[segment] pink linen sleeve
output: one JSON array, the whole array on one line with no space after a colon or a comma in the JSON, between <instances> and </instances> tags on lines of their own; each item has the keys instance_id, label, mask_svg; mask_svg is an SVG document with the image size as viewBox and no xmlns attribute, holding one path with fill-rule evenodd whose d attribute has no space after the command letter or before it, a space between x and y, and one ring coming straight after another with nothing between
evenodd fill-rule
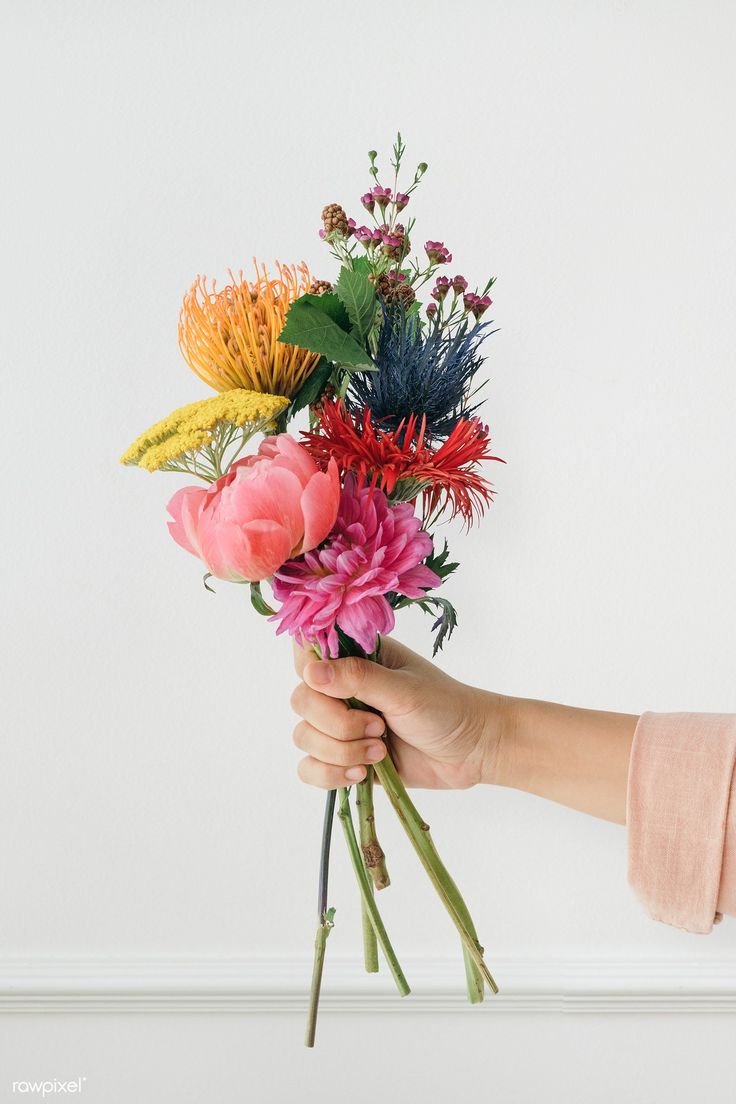
<instances>
[{"instance_id":1,"label":"pink linen sleeve","mask_svg":"<svg viewBox=\"0 0 736 1104\"><path fill-rule=\"evenodd\" d=\"M695 933L708 934L724 913L736 915L736 714L666 714L644 713L639 720L633 741L627 781L628 881L652 918Z\"/></svg>"}]
</instances>

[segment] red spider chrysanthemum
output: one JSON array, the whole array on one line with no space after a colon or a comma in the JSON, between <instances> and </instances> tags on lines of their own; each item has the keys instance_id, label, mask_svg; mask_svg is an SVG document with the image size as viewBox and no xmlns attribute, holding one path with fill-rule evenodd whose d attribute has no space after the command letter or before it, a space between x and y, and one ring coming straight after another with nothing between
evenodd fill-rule
<instances>
[{"instance_id":1,"label":"red spider chrysanthemum","mask_svg":"<svg viewBox=\"0 0 736 1104\"><path fill-rule=\"evenodd\" d=\"M490 439L487 428L476 418L460 420L445 441L435 447L427 438L425 419L412 415L393 429L373 424L369 408L353 415L339 402L324 402L320 412L320 423L316 432L304 432L305 444L315 460L325 466L333 456L342 472L354 471L360 480L377 485L394 499L413 499L423 493L425 517L449 507L453 516L460 514L469 527L493 499L492 485L478 472L478 465L485 460L502 460L490 452Z\"/></svg>"}]
</instances>

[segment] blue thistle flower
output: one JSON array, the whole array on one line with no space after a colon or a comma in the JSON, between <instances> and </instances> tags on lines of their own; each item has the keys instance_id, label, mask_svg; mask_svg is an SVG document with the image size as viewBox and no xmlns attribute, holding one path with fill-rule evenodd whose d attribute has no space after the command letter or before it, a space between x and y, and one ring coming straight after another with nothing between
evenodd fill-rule
<instances>
[{"instance_id":1,"label":"blue thistle flower","mask_svg":"<svg viewBox=\"0 0 736 1104\"><path fill-rule=\"evenodd\" d=\"M413 414L426 417L426 429L431 438L446 438L461 419L471 417L480 404L470 404L472 380L484 361L479 348L489 333L490 322L468 329L463 327L451 334L435 324L423 333L416 315L409 318L403 309L385 313L375 356L378 371L352 374L345 402L350 410L369 408L374 422L396 429L401 421Z\"/></svg>"}]
</instances>

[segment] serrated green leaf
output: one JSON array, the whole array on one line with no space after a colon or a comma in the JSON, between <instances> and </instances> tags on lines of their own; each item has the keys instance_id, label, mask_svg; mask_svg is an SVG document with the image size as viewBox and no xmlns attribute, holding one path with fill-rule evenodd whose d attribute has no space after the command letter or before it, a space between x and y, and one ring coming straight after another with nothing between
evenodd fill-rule
<instances>
[{"instance_id":1,"label":"serrated green leaf","mask_svg":"<svg viewBox=\"0 0 736 1104\"><path fill-rule=\"evenodd\" d=\"M353 271L344 266L340 272L339 278L335 286L335 290L346 309L354 329L355 335L360 341L364 341L370 332L375 317L377 302L375 291L366 273Z\"/></svg>"},{"instance_id":2,"label":"serrated green leaf","mask_svg":"<svg viewBox=\"0 0 736 1104\"><path fill-rule=\"evenodd\" d=\"M386 596L395 610L410 606L417 606L425 613L439 616L432 626L432 631L436 633L433 645L433 657L442 649L444 644L451 636L457 626L457 614L455 609L448 599L427 595L421 598L406 598L394 594Z\"/></svg>"},{"instance_id":3,"label":"serrated green leaf","mask_svg":"<svg viewBox=\"0 0 736 1104\"><path fill-rule=\"evenodd\" d=\"M346 309L339 296L334 292L326 292L319 295L306 293L294 302L308 302L333 319L341 329L347 333L351 332L351 321Z\"/></svg>"},{"instance_id":4,"label":"serrated green leaf","mask_svg":"<svg viewBox=\"0 0 736 1104\"><path fill-rule=\"evenodd\" d=\"M446 539L442 552L438 554L433 553L426 560L426 566L444 580L459 567L459 563L455 562L447 563L449 552L449 547Z\"/></svg>"},{"instance_id":5,"label":"serrated green leaf","mask_svg":"<svg viewBox=\"0 0 736 1104\"><path fill-rule=\"evenodd\" d=\"M372 270L371 264L367 256L363 255L352 258L352 265L353 271L369 274Z\"/></svg>"},{"instance_id":6,"label":"serrated green leaf","mask_svg":"<svg viewBox=\"0 0 736 1104\"><path fill-rule=\"evenodd\" d=\"M323 358L309 376L294 397L289 408L289 414L294 415L305 407L316 402L320 396L333 370L331 363Z\"/></svg>"},{"instance_id":7,"label":"serrated green leaf","mask_svg":"<svg viewBox=\"0 0 736 1104\"><path fill-rule=\"evenodd\" d=\"M457 626L457 613L452 604L446 599L434 597L429 600L441 614L432 627L432 631L436 633L432 652L433 658L451 636Z\"/></svg>"},{"instance_id":8,"label":"serrated green leaf","mask_svg":"<svg viewBox=\"0 0 736 1104\"><path fill-rule=\"evenodd\" d=\"M321 354L329 360L351 368L375 370L375 365L370 357L357 341L347 333L326 313L306 297L302 297L291 304L285 323L278 340L283 343L295 345Z\"/></svg>"}]
</instances>

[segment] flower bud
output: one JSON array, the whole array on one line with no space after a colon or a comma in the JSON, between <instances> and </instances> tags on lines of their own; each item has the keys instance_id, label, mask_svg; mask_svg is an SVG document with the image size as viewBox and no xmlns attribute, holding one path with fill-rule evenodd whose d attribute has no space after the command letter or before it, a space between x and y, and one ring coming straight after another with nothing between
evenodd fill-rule
<instances>
[{"instance_id":1,"label":"flower bud","mask_svg":"<svg viewBox=\"0 0 736 1104\"><path fill-rule=\"evenodd\" d=\"M396 207L399 212L403 210L408 204L410 198L408 194L397 192L394 200Z\"/></svg>"},{"instance_id":2,"label":"flower bud","mask_svg":"<svg viewBox=\"0 0 736 1104\"><path fill-rule=\"evenodd\" d=\"M433 298L440 302L442 302L450 290L451 285L449 279L443 275L437 278L434 288L431 293Z\"/></svg>"},{"instance_id":3,"label":"flower bud","mask_svg":"<svg viewBox=\"0 0 736 1104\"><path fill-rule=\"evenodd\" d=\"M488 295L482 296L484 297L475 296L475 304L470 308L476 319L479 319L492 304L492 300Z\"/></svg>"},{"instance_id":4,"label":"flower bud","mask_svg":"<svg viewBox=\"0 0 736 1104\"><path fill-rule=\"evenodd\" d=\"M452 281L452 286L455 294L459 295L464 293L468 286L468 281L461 275L456 275Z\"/></svg>"},{"instance_id":5,"label":"flower bud","mask_svg":"<svg viewBox=\"0 0 736 1104\"><path fill-rule=\"evenodd\" d=\"M425 250L430 261L434 264L440 264L449 263L452 259L452 255L447 249L442 242L429 240L425 244Z\"/></svg>"},{"instance_id":6,"label":"flower bud","mask_svg":"<svg viewBox=\"0 0 736 1104\"><path fill-rule=\"evenodd\" d=\"M361 202L364 207L368 212L372 214L375 206L375 200L372 193L370 191L361 196Z\"/></svg>"}]
</instances>

